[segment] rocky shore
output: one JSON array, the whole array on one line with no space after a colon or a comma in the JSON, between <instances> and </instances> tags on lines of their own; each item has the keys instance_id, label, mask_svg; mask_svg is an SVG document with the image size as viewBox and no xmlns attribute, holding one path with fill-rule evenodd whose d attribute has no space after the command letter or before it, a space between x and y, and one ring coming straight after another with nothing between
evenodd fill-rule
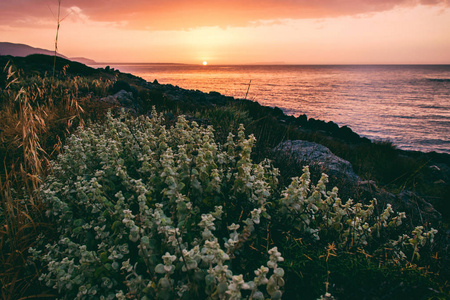
<instances>
[{"instance_id":1,"label":"rocky shore","mask_svg":"<svg viewBox=\"0 0 450 300\"><path fill-rule=\"evenodd\" d=\"M356 187L366 196L374 195L382 198L387 202L395 202L399 208L405 208L422 219L424 215L435 221L449 221L450 199L446 191L450 190L450 154L432 152L428 153L401 150L390 144L373 142L366 138L361 137L346 126L341 127L333 122L325 122L302 115L298 117L285 115L281 109L263 106L253 101L228 97L216 92L207 93L197 90L188 90L168 84L160 84L156 81L148 82L131 74L122 73L109 67L95 69L80 63L57 57L56 70L64 70L69 75L110 78L116 81L110 89L108 96L92 100L109 106L126 110L136 115L147 114L155 106L166 113L167 119L175 118L175 114L182 113L202 124L211 124L211 119L195 117L195 112L231 107L243 111L256 127L271 126L266 132L273 132L269 142L263 143L265 148L288 150L288 156L295 157L298 164L313 164L320 166L320 170L326 172L349 185ZM54 57L43 55L32 55L24 58L5 56L0 57L2 67L10 60L25 73L20 76L51 73ZM397 164L405 164L415 162L415 169L409 174L396 174ZM368 177L368 166L375 169L377 164L387 164L377 172L385 173L378 178ZM420 189L410 190L413 186L420 186ZM257 138L264 141L264 134ZM279 132L285 132L285 136L280 136ZM372 155L378 152L378 158ZM338 179L331 183L339 183ZM374 177L375 170L370 175Z\"/></svg>"},{"instance_id":2,"label":"rocky shore","mask_svg":"<svg viewBox=\"0 0 450 300\"><path fill-rule=\"evenodd\" d=\"M349 298L424 299L448 295L448 285L450 258L450 198L450 154L401 151L390 143L373 141L360 137L349 128L303 116L296 117L285 115L281 109L263 106L253 101L228 97L215 92L206 93L153 82L106 67L97 69L57 57L54 67L54 56L34 55L23 58L0 55L0 92L0 121L0 151L5 167L0 174L2 185L1 227L3 244L0 269L3 286L16 286L21 295L13 299L53 294L36 279L50 270L44 266L27 265L28 258L22 255L45 237L54 241L55 230L72 234L91 251L97 242L116 234L115 225L123 226L124 203L118 195L125 193L131 211L136 210L140 224L147 224L140 217L141 202L136 204L142 190L136 184L146 180L155 198L146 202L152 206L157 203L167 182L149 180L162 176L161 155L152 160L156 168L149 168L149 173L141 173L140 140L163 140L180 115L201 125L212 125L218 149L226 142L229 132L236 134L243 123L246 135L254 134L256 140L251 151L245 142L234 143L234 157L251 153L248 166L254 167L268 157L275 168L263 178L271 181L270 202L266 207L274 217L255 227L259 234L244 243L239 261L230 266L240 267L246 274L267 261L261 250L277 245L283 254L286 279L284 289L286 298L317 299L329 278L331 292L338 298ZM83 222L90 222L80 210L86 202L72 202L76 216L70 215L67 231L44 212L49 202L29 204L36 192L37 182L57 169L49 167L61 151L65 145L64 154L73 153L72 168L62 159L62 165L78 173L70 183L53 185L56 193L69 193L61 198L70 203L75 197L71 187L75 186L77 196L95 205L95 211L86 211L90 217L97 215L100 223L93 230L107 234L95 237L91 227L87 228L86 236L78 236L84 229ZM326 188L320 183L321 191L340 189L335 195L347 204L347 218L334 223L337 227L328 227L330 218L322 213L316 215L308 205L296 215L297 208L286 202L284 187L293 186L307 164L309 171L304 179L316 185L323 173L329 174ZM228 224L251 215L248 194L239 191L230 197L226 193L198 193L202 208L194 211L198 220L215 205L226 207L226 216L234 216L221 224L222 238L230 235ZM154 106L164 118L154 137L140 135L143 124L125 117L116 118L119 130L95 126L102 138L93 139L79 147L79 139L72 136L79 125L96 123L100 126L107 124L107 112L117 113L124 110L135 116L150 115ZM371 239L365 248L347 239L347 232L356 231L355 224L367 213L360 204L371 204L368 222L380 225L382 220L390 220L391 208L396 212L406 212L402 222L394 221L392 230L371 230L357 236ZM84 274L95 274L88 282L101 284L96 274L119 278L123 273L105 267L110 261L99 247L97 266ZM110 252L123 242L134 250L129 254L137 257L139 247L130 231L111 241ZM114 165L102 179L103 191L96 180L98 170L91 181L84 165L93 169L105 166L104 162ZM394 252L388 240L404 236L404 252ZM117 146L130 152L109 151L115 142L102 143L104 131L117 140ZM326 211L332 207L341 215L339 199L334 202L315 202ZM163 257L168 248L159 245L154 234L151 242L161 251L153 257ZM53 213L66 208L53 193L48 193L58 203ZM317 189L306 182L302 187L308 196ZM67 261L67 255L58 251L61 256L52 258L51 262ZM424 242L421 232L430 233L435 242ZM312 239L314 228L322 229L320 240ZM211 138L192 140L194 149ZM248 180L234 182L256 182L251 172L244 175ZM197 157L208 152L191 150L188 155ZM303 224L312 222L316 224L305 234ZM335 245L344 239L347 246L336 251ZM195 157L189 164L192 174L198 163ZM118 169L131 171L124 181ZM408 260L400 262L396 253L406 255ZM97 149L109 159L92 155ZM242 166L231 161L228 170ZM231 171L231 177L240 178L239 171ZM132 121L137 125L136 130L128 131ZM174 211L166 216L182 219ZM150 143L161 153L161 145ZM314 204L317 194L307 200ZM176 142L172 152L179 153ZM420 259L415 245L421 248ZM149 269L142 268L146 277ZM351 231L342 231L343 225ZM379 232L376 237L369 232ZM227 190L232 184L224 184Z\"/></svg>"},{"instance_id":3,"label":"rocky shore","mask_svg":"<svg viewBox=\"0 0 450 300\"><path fill-rule=\"evenodd\" d=\"M375 144L367 138L361 137L346 126L341 127L333 122L326 122L308 117L304 115L297 117L285 115L280 108L263 106L253 101L225 96L213 91L208 93L197 90L188 90L168 84L159 84L156 80L150 83L135 77L130 74L125 75L135 81L131 84L126 80L120 80L115 83L111 91L112 95L99 100L127 110L136 114L149 111L151 104L167 109L167 118L174 118L173 111L191 112L204 109L224 107L232 105L244 108L254 121L263 118L269 118L276 122L280 128L290 128L300 133L302 140L288 140L276 145L274 149L281 150L289 156L295 158L299 165L308 164L318 166L320 170L332 176L335 184L351 186L353 190L358 190L362 198L371 198L376 197L380 201L393 204L394 208L406 211L416 219L433 223L448 222L449 197L437 200L435 195L430 196L420 191L409 190L406 186L394 188L387 190L384 184L373 178L361 178L353 169L352 164L347 160L346 153L362 148L369 149ZM417 172L421 175L413 180L419 180L430 189L450 190L450 155L436 152L427 153L415 151L406 151L398 149L388 143L386 151L392 152L393 160L400 158L425 162ZM344 150L339 151L342 146L335 147L338 153L334 153L331 149L336 144L345 145ZM205 119L199 120L194 118L198 122L209 125L209 120ZM112 69L108 72L117 72ZM151 99L150 103L145 99Z\"/></svg>"}]
</instances>

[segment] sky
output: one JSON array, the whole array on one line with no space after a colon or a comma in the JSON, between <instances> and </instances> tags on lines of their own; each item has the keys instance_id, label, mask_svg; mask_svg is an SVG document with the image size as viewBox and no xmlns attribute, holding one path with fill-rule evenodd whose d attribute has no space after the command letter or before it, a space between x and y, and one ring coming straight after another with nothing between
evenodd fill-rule
<instances>
[{"instance_id":1,"label":"sky","mask_svg":"<svg viewBox=\"0 0 450 300\"><path fill-rule=\"evenodd\" d=\"M243 64L266 63L307 64L450 64L450 0L194 0L61 0L58 42L58 52L69 57L85 57L101 62L189 63L200 64L205 60L210 64ZM21 43L50 50L54 50L58 13L58 0L0 0L0 42Z\"/></svg>"}]
</instances>

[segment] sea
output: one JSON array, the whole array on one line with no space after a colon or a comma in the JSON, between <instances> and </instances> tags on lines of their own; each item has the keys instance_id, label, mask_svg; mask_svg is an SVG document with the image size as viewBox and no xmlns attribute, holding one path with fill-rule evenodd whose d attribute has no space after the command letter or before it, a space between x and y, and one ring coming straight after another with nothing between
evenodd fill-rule
<instances>
[{"instance_id":1,"label":"sea","mask_svg":"<svg viewBox=\"0 0 450 300\"><path fill-rule=\"evenodd\" d=\"M355 132L374 141L390 141L399 149L427 152L433 151L450 154L450 65L207 65L161 64L109 64L112 68L141 77L150 82L156 80L161 84L171 84L187 89L199 90L205 92L215 91L228 96L256 101L265 106L278 107L283 110L285 114L297 116L304 114L311 118L334 122L341 126L348 126Z\"/></svg>"}]
</instances>

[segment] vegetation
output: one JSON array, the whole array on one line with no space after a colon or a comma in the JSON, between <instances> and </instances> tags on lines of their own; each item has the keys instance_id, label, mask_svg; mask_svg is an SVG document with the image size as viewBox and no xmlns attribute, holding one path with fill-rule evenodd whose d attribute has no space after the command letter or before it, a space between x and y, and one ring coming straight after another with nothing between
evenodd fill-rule
<instances>
[{"instance_id":1,"label":"vegetation","mask_svg":"<svg viewBox=\"0 0 450 300\"><path fill-rule=\"evenodd\" d=\"M37 274L30 273L25 264L28 248L34 244L39 234L51 228L53 224L48 224L42 215L44 207L42 202L35 192L50 169L49 159L55 158L65 141L65 137L79 125L90 119L101 119L101 111L107 108L90 101L92 97L106 94L112 81L108 79L101 80L78 77L67 77L63 80L55 80L54 85L50 84L51 78L31 73L25 74L7 62L3 70L0 82L0 141L1 145L0 150L3 166L0 170L1 197L0 218L1 226L0 234L1 258L0 266L1 299L16 299L20 295L33 291L35 286L32 280Z\"/></svg>"},{"instance_id":2,"label":"vegetation","mask_svg":"<svg viewBox=\"0 0 450 300\"><path fill-rule=\"evenodd\" d=\"M327 178L321 171L295 164L273 154L271 149L284 139L305 138L326 144L337 154L351 161L359 175L385 185L393 190L413 186L432 195L441 195L426 185L423 158L404 157L389 144L349 143L312 130L300 130L287 121L286 126L279 122L279 110L261 107L251 101L229 102L222 106L205 106L173 102L157 89L149 90L140 86L141 80L110 70L94 70L59 59L55 62L59 72L53 84L45 72L51 72L52 59L37 69L31 56L19 71L13 64L6 64L0 79L0 150L4 164L1 172L0 245L2 249L0 259L1 295L3 299L73 297L86 298L111 298L142 297L167 299L180 298L262 298L347 299L373 298L383 294L388 298L445 299L449 294L445 229L433 220L416 221L387 203L366 198L350 188L340 188L341 200L337 188L327 189ZM121 81L125 81L136 90L144 116L116 115L114 106L95 101L110 94ZM391 178L387 170L396 166L400 173ZM330 184L343 186L334 178ZM184 114L188 117L172 117Z\"/></svg>"}]
</instances>

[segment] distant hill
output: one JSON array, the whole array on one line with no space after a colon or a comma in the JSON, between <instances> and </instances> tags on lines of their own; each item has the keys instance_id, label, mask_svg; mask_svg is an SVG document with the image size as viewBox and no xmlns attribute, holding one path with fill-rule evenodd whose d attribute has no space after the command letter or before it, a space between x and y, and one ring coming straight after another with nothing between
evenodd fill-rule
<instances>
[{"instance_id":1,"label":"distant hill","mask_svg":"<svg viewBox=\"0 0 450 300\"><path fill-rule=\"evenodd\" d=\"M70 60L82 63L82 64L89 65L97 64L97 62L91 59L86 58L82 57L73 57L68 59L70 59Z\"/></svg>"},{"instance_id":2,"label":"distant hill","mask_svg":"<svg viewBox=\"0 0 450 300\"><path fill-rule=\"evenodd\" d=\"M36 48L23 44L18 44L6 42L0 42L0 55L9 55L13 56L24 57L33 54L37 54L54 55L54 51L46 50L47 49ZM59 57L62 57L68 59L65 55L58 54Z\"/></svg>"},{"instance_id":3,"label":"distant hill","mask_svg":"<svg viewBox=\"0 0 450 300\"><path fill-rule=\"evenodd\" d=\"M25 57L32 54L54 55L54 51L38 48L32 47L24 44L20 44L5 42L0 42L0 55L7 55L21 57ZM67 59L83 63L84 64L95 64L96 62L92 60L85 58L81 57L69 58L63 55L58 53L57 56Z\"/></svg>"}]
</instances>

